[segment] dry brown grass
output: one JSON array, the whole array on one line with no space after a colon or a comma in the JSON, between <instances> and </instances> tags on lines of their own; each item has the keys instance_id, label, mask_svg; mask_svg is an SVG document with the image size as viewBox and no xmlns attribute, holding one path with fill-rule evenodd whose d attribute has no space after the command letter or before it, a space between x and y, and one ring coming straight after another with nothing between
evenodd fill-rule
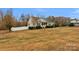
<instances>
[{"instance_id":1,"label":"dry brown grass","mask_svg":"<svg viewBox=\"0 0 79 59\"><path fill-rule=\"evenodd\" d=\"M8 32L3 33L5 32L0 33L0 50L7 50L12 51L10 50L15 51L32 51L30 50L39 51L63 51L63 50L67 51L71 50L69 51L73 50L77 50L75 51L79 50L79 27L59 27L55 28L50 28L46 29L32 30L28 30L22 31L8 33Z\"/></svg>"}]
</instances>

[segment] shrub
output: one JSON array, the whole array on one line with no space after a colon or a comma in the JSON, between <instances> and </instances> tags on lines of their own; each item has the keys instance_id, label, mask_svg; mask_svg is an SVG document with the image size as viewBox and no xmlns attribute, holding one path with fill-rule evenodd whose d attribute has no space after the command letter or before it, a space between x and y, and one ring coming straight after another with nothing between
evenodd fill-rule
<instances>
[{"instance_id":1,"label":"shrub","mask_svg":"<svg viewBox=\"0 0 79 59\"><path fill-rule=\"evenodd\" d=\"M9 28L9 33L11 30L12 25L11 24L7 24L5 25L8 30Z\"/></svg>"},{"instance_id":2,"label":"shrub","mask_svg":"<svg viewBox=\"0 0 79 59\"><path fill-rule=\"evenodd\" d=\"M46 28L53 28L55 26L46 26Z\"/></svg>"},{"instance_id":3,"label":"shrub","mask_svg":"<svg viewBox=\"0 0 79 59\"><path fill-rule=\"evenodd\" d=\"M41 29L41 26L36 26L36 29Z\"/></svg>"},{"instance_id":4,"label":"shrub","mask_svg":"<svg viewBox=\"0 0 79 59\"><path fill-rule=\"evenodd\" d=\"M74 24L72 23L70 23L69 26L74 26Z\"/></svg>"},{"instance_id":5,"label":"shrub","mask_svg":"<svg viewBox=\"0 0 79 59\"><path fill-rule=\"evenodd\" d=\"M34 27L29 27L30 30L34 29Z\"/></svg>"}]
</instances>

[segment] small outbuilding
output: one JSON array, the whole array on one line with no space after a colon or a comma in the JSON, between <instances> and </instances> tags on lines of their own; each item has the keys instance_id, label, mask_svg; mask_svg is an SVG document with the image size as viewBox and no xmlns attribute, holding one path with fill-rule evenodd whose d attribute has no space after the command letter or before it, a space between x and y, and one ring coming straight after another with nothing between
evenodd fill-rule
<instances>
[{"instance_id":1,"label":"small outbuilding","mask_svg":"<svg viewBox=\"0 0 79 59\"><path fill-rule=\"evenodd\" d=\"M70 24L73 24L75 26L79 26L79 20L72 20L71 19Z\"/></svg>"},{"instance_id":2,"label":"small outbuilding","mask_svg":"<svg viewBox=\"0 0 79 59\"><path fill-rule=\"evenodd\" d=\"M17 31L24 30L28 30L29 28L29 26L23 26L21 27L13 27L12 26L11 31Z\"/></svg>"}]
</instances>

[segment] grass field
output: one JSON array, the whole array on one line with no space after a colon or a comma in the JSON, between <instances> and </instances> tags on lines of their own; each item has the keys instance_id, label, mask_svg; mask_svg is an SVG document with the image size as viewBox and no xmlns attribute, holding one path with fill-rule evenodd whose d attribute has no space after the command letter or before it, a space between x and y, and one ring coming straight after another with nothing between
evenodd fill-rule
<instances>
[{"instance_id":1,"label":"grass field","mask_svg":"<svg viewBox=\"0 0 79 59\"><path fill-rule=\"evenodd\" d=\"M37 51L66 51L77 50L75 51L79 50L79 27L59 27L55 28L51 28L45 29L32 30L28 30L22 31L14 32L0 31L0 50L3 51L1 50L5 51L3 50L8 51L6 50L13 51L32 51L30 50Z\"/></svg>"}]
</instances>

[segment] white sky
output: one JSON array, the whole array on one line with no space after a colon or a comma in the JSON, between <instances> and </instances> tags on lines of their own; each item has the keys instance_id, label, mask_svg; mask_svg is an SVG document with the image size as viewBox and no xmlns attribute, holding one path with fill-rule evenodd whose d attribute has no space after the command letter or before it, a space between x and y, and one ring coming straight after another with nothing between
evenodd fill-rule
<instances>
[{"instance_id":1,"label":"white sky","mask_svg":"<svg viewBox=\"0 0 79 59\"><path fill-rule=\"evenodd\" d=\"M22 6L22 8L27 7L29 8L30 6L31 8L34 7L37 8L35 7L40 8L38 7L45 8L51 8L49 7L53 8L51 7L57 8L55 7L59 8L58 7L62 8L60 7L67 8L74 8L79 7L79 3L78 0L1 0L0 3L1 4L0 7L11 7L9 8L13 7L17 7L21 8Z\"/></svg>"}]
</instances>

